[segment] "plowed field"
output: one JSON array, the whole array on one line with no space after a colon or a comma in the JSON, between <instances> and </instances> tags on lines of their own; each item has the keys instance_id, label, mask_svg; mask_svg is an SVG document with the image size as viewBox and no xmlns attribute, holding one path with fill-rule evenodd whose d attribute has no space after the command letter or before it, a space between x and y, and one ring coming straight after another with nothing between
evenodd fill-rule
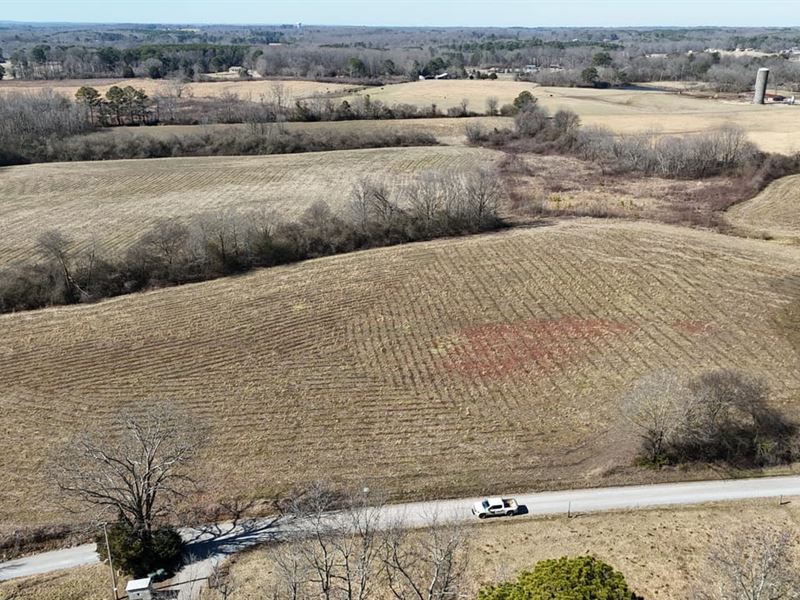
<instances>
[{"instance_id":1,"label":"plowed field","mask_svg":"<svg viewBox=\"0 0 800 600\"><path fill-rule=\"evenodd\" d=\"M37 236L43 231L57 229L70 236L81 246L95 240L111 255L128 247L158 219L168 217L186 218L203 213L231 209L242 211L267 210L289 219L296 217L316 201L323 200L335 210L344 208L354 184L363 177L378 177L396 185L424 171L472 170L490 165L501 156L500 152L482 149L447 147L412 147L375 149L247 157L205 157L39 164L0 168L0 221L3 225L0 241L0 265L31 258Z\"/></svg>"},{"instance_id":2,"label":"plowed field","mask_svg":"<svg viewBox=\"0 0 800 600\"><path fill-rule=\"evenodd\" d=\"M715 367L733 367L765 377L773 387L773 401L797 418L800 359L777 320L800 295L800 248L650 224L581 220L551 226L363 252L255 272L245 276L124 297L92 305L0 316L0 481L0 523L20 525L65 520L43 475L49 452L64 438L89 426L107 427L121 407L143 410L152 399L166 397L212 428L198 468L210 494L270 495L318 478L388 489L398 498L610 483L652 477L651 472L629 467L635 441L621 435L616 407L620 395L641 375L666 368L686 375Z\"/></svg>"}]
</instances>

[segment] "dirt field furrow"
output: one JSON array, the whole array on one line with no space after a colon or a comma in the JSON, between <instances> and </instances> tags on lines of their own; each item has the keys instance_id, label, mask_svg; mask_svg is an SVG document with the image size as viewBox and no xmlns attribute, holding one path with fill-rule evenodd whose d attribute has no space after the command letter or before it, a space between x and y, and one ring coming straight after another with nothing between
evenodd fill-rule
<instances>
[{"instance_id":1,"label":"dirt field furrow","mask_svg":"<svg viewBox=\"0 0 800 600\"><path fill-rule=\"evenodd\" d=\"M57 443L89 423L111 428L111 417L121 409L139 410L155 399L168 399L211 427L199 469L209 477L209 493L268 495L320 477L352 482L359 479L401 498L496 490L628 482L652 475L629 466L634 440L622 435L616 406L621 396L641 375L668 369L687 375L715 368L735 368L767 378L775 401L799 418L800 358L778 321L800 294L800 248L651 224L577 220L550 226L363 252L255 272L245 276L114 299L93 305L0 316L0 408L7 451L0 453L0 474L10 491L0 499L0 523L51 522L64 518L39 474Z\"/></svg>"}]
</instances>

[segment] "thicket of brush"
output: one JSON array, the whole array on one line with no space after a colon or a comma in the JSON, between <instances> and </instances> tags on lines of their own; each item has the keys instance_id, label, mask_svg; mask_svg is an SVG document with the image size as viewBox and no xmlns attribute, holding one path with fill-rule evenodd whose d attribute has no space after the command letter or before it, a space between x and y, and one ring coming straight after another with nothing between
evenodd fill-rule
<instances>
[{"instance_id":1,"label":"thicket of brush","mask_svg":"<svg viewBox=\"0 0 800 600\"><path fill-rule=\"evenodd\" d=\"M503 223L497 214L503 189L495 172L479 171L467 175L445 174L426 174L404 187L393 189L378 181L363 180L353 189L347 210L335 214L324 201L312 205L298 221L286 222L268 214L223 212L201 216L188 221L164 220L147 232L121 257L105 255L100 247L92 246L76 252L77 241L57 231L45 232L35 241L39 261L15 265L0 272L0 313L91 301L151 288L206 280L259 267L266 267L362 249L441 237L469 234L501 228Z\"/></svg>"}]
</instances>

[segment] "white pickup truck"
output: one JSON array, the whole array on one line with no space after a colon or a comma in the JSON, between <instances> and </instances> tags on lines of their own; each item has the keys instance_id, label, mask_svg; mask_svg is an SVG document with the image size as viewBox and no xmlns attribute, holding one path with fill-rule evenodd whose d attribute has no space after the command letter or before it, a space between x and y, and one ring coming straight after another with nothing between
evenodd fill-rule
<instances>
[{"instance_id":1,"label":"white pickup truck","mask_svg":"<svg viewBox=\"0 0 800 600\"><path fill-rule=\"evenodd\" d=\"M475 503L472 508L472 513L481 519L496 516L512 516L518 513L519 507L517 502L514 498L491 497Z\"/></svg>"}]
</instances>

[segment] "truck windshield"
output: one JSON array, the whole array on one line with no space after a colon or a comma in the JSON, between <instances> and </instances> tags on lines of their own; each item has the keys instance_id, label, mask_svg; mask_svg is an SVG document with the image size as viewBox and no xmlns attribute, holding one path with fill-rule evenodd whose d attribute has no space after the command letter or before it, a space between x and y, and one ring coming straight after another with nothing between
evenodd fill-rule
<instances>
[{"instance_id":1,"label":"truck windshield","mask_svg":"<svg viewBox=\"0 0 800 600\"><path fill-rule=\"evenodd\" d=\"M482 504L483 508L485 508L485 509L489 507L489 503L488 500L484 500Z\"/></svg>"}]
</instances>

